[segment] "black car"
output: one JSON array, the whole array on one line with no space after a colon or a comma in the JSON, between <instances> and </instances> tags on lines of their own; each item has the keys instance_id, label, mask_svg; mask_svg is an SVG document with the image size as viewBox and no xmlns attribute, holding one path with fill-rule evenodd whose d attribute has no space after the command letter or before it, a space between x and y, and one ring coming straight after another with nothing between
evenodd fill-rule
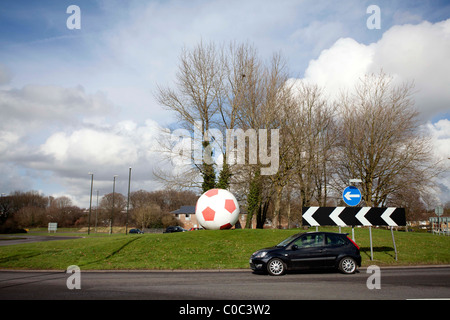
<instances>
[{"instance_id":1,"label":"black car","mask_svg":"<svg viewBox=\"0 0 450 320\"><path fill-rule=\"evenodd\" d=\"M283 275L287 270L291 270L305 268L336 268L343 273L348 274L355 273L357 266L361 266L361 258L358 245L345 234L340 233L322 232L309 232L305 233L296 234L286 239L274 247L267 248L254 252L250 259L250 266L253 271L258 271L267 272L271 275Z\"/></svg>"},{"instance_id":2,"label":"black car","mask_svg":"<svg viewBox=\"0 0 450 320\"><path fill-rule=\"evenodd\" d=\"M139 229L130 229L129 232L131 234L144 234L144 232Z\"/></svg>"},{"instance_id":3,"label":"black car","mask_svg":"<svg viewBox=\"0 0 450 320\"><path fill-rule=\"evenodd\" d=\"M170 226L166 228L166 230L162 233L168 233L181 232L185 232L186 230L179 226Z\"/></svg>"}]
</instances>

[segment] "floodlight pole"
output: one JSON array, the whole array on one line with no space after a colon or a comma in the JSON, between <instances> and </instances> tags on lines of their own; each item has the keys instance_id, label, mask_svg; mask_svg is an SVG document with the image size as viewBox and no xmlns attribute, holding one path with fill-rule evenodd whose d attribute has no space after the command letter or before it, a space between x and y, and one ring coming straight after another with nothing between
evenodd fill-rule
<instances>
[{"instance_id":1,"label":"floodlight pole","mask_svg":"<svg viewBox=\"0 0 450 320\"><path fill-rule=\"evenodd\" d=\"M90 172L87 174L91 175L91 181L90 198L90 205L89 209L88 224L88 235L90 235L90 222L92 207L92 200L93 184L93 178L94 174Z\"/></svg>"},{"instance_id":2,"label":"floodlight pole","mask_svg":"<svg viewBox=\"0 0 450 320\"><path fill-rule=\"evenodd\" d=\"M95 231L97 234L97 228L98 218L98 214L99 198L99 190L96 190L97 200L96 212L95 219Z\"/></svg>"},{"instance_id":3,"label":"floodlight pole","mask_svg":"<svg viewBox=\"0 0 450 320\"><path fill-rule=\"evenodd\" d=\"M115 189L115 182L117 175L114 175L113 178L113 189L112 206L110 222L110 230L109 234L112 234L113 217L114 213L114 205Z\"/></svg>"},{"instance_id":4,"label":"floodlight pole","mask_svg":"<svg viewBox=\"0 0 450 320\"><path fill-rule=\"evenodd\" d=\"M129 173L128 190L128 196L127 203L126 220L126 234L127 236L128 226L128 220L129 210L130 194L130 190L131 176L131 172L132 168L130 166L129 169Z\"/></svg>"}]
</instances>

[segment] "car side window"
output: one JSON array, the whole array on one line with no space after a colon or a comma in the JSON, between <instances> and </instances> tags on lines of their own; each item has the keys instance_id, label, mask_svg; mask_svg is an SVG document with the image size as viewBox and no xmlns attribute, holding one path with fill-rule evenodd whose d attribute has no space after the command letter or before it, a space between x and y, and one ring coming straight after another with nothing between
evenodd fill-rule
<instances>
[{"instance_id":1,"label":"car side window","mask_svg":"<svg viewBox=\"0 0 450 320\"><path fill-rule=\"evenodd\" d=\"M311 235L305 235L298 239L294 244L299 248L303 248L316 247L323 246L323 234L313 234Z\"/></svg>"},{"instance_id":2,"label":"car side window","mask_svg":"<svg viewBox=\"0 0 450 320\"><path fill-rule=\"evenodd\" d=\"M327 235L326 236L326 245L329 246L340 246L345 244L344 238L343 240L340 236L337 235L329 234Z\"/></svg>"}]
</instances>

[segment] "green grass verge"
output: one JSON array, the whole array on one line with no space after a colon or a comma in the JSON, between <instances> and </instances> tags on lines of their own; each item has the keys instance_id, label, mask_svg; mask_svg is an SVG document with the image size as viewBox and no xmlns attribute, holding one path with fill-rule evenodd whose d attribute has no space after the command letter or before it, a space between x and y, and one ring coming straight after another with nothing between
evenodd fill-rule
<instances>
[{"instance_id":1,"label":"green grass verge","mask_svg":"<svg viewBox=\"0 0 450 320\"><path fill-rule=\"evenodd\" d=\"M168 234L122 235L96 236L92 235L82 239L53 241L7 246L0 246L0 269L48 269L65 270L70 265L76 265L85 270L107 270L122 269L126 270L153 269L223 269L248 268L248 261L251 254L258 249L274 245L289 236L302 231L298 230L241 230L209 231L200 231ZM360 246L364 266L373 264L382 265L445 264L450 264L450 237L440 236L423 233L394 232L398 251L398 262L394 258L394 252L390 230L372 229L374 252L374 261L370 261L369 231L364 228L355 228L355 239ZM338 231L332 228L320 228L320 230ZM342 232L351 232L351 228L343 228Z\"/></svg>"}]
</instances>

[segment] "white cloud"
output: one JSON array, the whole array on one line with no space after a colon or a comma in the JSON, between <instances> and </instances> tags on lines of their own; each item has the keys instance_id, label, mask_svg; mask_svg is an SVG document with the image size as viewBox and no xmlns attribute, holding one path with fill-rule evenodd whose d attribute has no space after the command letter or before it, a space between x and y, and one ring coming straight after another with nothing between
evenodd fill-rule
<instances>
[{"instance_id":1,"label":"white cloud","mask_svg":"<svg viewBox=\"0 0 450 320\"><path fill-rule=\"evenodd\" d=\"M153 167L162 165L157 143L162 128L153 120L142 120L138 123L132 120L117 120L118 107L103 92L87 93L83 87L67 87L51 85L26 85L19 89L4 87L0 89L0 110L2 110L2 120L0 124L0 171L5 179L0 184L3 193L18 189L23 190L40 190L48 195L69 195L76 205L86 207L86 188L88 177L87 172L95 172L95 188L102 190L100 195L111 192L111 181L113 174L119 174L120 178L117 182L117 192L126 192L127 174L128 167L133 166L133 190L141 189L151 190L160 186L153 176Z\"/></svg>"},{"instance_id":2,"label":"white cloud","mask_svg":"<svg viewBox=\"0 0 450 320\"><path fill-rule=\"evenodd\" d=\"M114 109L112 104L103 93L99 92L92 94L86 93L83 87L66 88L58 86L44 85L27 85L20 89L10 89L0 90L0 108L2 111L2 121L0 124L0 128L8 129L14 131L29 132L33 129L41 129L48 126L57 124L72 125L78 122L84 116L88 117L107 113L111 113Z\"/></svg>"},{"instance_id":3,"label":"white cloud","mask_svg":"<svg viewBox=\"0 0 450 320\"><path fill-rule=\"evenodd\" d=\"M10 70L4 65L0 63L0 86L3 85L7 84L11 81L12 77Z\"/></svg>"},{"instance_id":4,"label":"white cloud","mask_svg":"<svg viewBox=\"0 0 450 320\"><path fill-rule=\"evenodd\" d=\"M146 162L154 162L156 155L156 142L161 131L158 125L152 121L148 120L143 126L138 126L134 121L123 121L109 127L91 128L84 128L73 131L69 133L63 132L58 132L51 135L39 149L39 153L44 156L50 163L42 163L39 165L43 168L58 170L71 167L74 172L82 168L96 168L102 171L107 171L109 167L111 170L132 165L141 165Z\"/></svg>"},{"instance_id":5,"label":"white cloud","mask_svg":"<svg viewBox=\"0 0 450 320\"><path fill-rule=\"evenodd\" d=\"M350 38L339 39L330 49L323 50L318 59L310 62L305 74L305 80L322 86L330 96L336 98L340 90L350 88L354 85L358 78L365 74L372 63L374 54L373 50L373 46L367 46L356 41Z\"/></svg>"},{"instance_id":6,"label":"white cloud","mask_svg":"<svg viewBox=\"0 0 450 320\"><path fill-rule=\"evenodd\" d=\"M48 138L53 149L50 151L55 158L61 160L63 155L67 151L69 139L67 132L85 125L85 120L98 116L110 115L114 110L112 103L100 92L93 94L86 93L82 87L68 88L58 86L28 85L20 89L12 89L8 88L0 90L0 109L2 113L2 120L0 124L0 162L5 166L9 162L14 164L19 168L30 168L27 166L46 163L43 159L48 160L48 154L40 152L40 145ZM83 149L76 142L83 139L82 132L75 132L80 136L74 135L70 141L76 144L71 148ZM48 163L46 167L51 168L52 163ZM53 137L52 132L57 132Z\"/></svg>"},{"instance_id":7,"label":"white cloud","mask_svg":"<svg viewBox=\"0 0 450 320\"><path fill-rule=\"evenodd\" d=\"M435 123L428 122L426 126L430 134L432 141L434 147L433 150L439 159L448 160L450 157L450 120L446 119L442 119Z\"/></svg>"},{"instance_id":8,"label":"white cloud","mask_svg":"<svg viewBox=\"0 0 450 320\"><path fill-rule=\"evenodd\" d=\"M450 120L446 119L442 119L435 123L428 122L425 126L429 133L433 147L433 151L437 159L441 160L441 163L445 171L435 180L438 186L437 195L441 202L443 204L450 201L450 159Z\"/></svg>"},{"instance_id":9,"label":"white cloud","mask_svg":"<svg viewBox=\"0 0 450 320\"><path fill-rule=\"evenodd\" d=\"M5 156L8 152L9 152L11 147L17 145L19 141L20 137L19 135L13 132L0 130L0 154L2 154L4 158Z\"/></svg>"},{"instance_id":10,"label":"white cloud","mask_svg":"<svg viewBox=\"0 0 450 320\"><path fill-rule=\"evenodd\" d=\"M54 134L48 138L45 144L41 146L41 150L44 154L53 156L57 165L62 165L73 166L80 163L87 164L91 163L97 165L108 165L115 166L122 163L124 158L132 162L136 161L136 151L134 147L129 145L127 139L121 136L106 132L97 131L90 129L81 129L73 132L69 135L62 132Z\"/></svg>"},{"instance_id":11,"label":"white cloud","mask_svg":"<svg viewBox=\"0 0 450 320\"><path fill-rule=\"evenodd\" d=\"M450 55L450 19L441 22L431 23L426 21L415 25L408 24L394 26L387 30L377 42L367 45L350 38L342 38L338 40L328 49L322 51L317 59L310 61L303 80L320 85L331 98L337 98L337 94L343 89L351 90L360 77L368 73L378 73L381 69L386 73L392 75L396 83L414 81L415 85L414 99L416 108L420 113L422 119L427 121L424 126L430 135L434 155L448 168L450 153L450 121L444 118L432 124L433 119L450 111L450 63L446 63ZM442 202L449 201L450 177L447 171L435 180L439 190L438 196Z\"/></svg>"},{"instance_id":12,"label":"white cloud","mask_svg":"<svg viewBox=\"0 0 450 320\"><path fill-rule=\"evenodd\" d=\"M17 168L26 168L29 183L32 176L36 177L45 184L52 186L43 193L58 195L69 195L76 205L85 207L89 199L90 178L88 172L94 172L94 188L101 190L100 195L111 192L112 180L113 175L119 175L116 182L116 192L126 193L128 180L128 168L133 167L132 191L142 189L151 190L159 187L159 183L155 179L153 175L153 167L166 165L158 151L159 146L157 142L162 131L160 126L152 120L146 120L144 124L140 125L132 121L127 120L111 125L102 125L98 127L91 124L75 130L59 131L52 134L41 145L34 147L27 145L17 154L15 163L10 165L14 168L8 176L12 180L23 181ZM21 188L29 191L31 183L25 186ZM3 168L8 165L3 161Z\"/></svg>"},{"instance_id":13,"label":"white cloud","mask_svg":"<svg viewBox=\"0 0 450 320\"><path fill-rule=\"evenodd\" d=\"M12 192L16 190L20 190L29 191L30 189L29 187L32 183L32 178L26 175L23 175L15 164L6 162L2 162L0 166L0 176L2 177L0 180L0 193L8 193Z\"/></svg>"},{"instance_id":14,"label":"white cloud","mask_svg":"<svg viewBox=\"0 0 450 320\"><path fill-rule=\"evenodd\" d=\"M433 24L426 21L416 25L407 25L395 26L386 31L378 42L366 45L349 38L342 38L335 42L331 48L322 51L319 57L315 60L311 60L305 74L305 79L323 86L332 97L342 88L352 88L355 82L366 73L379 72L382 68L385 73L394 76L394 81L414 81L417 92L415 96L416 106L425 118L430 118L440 113L449 112L450 92L447 87L450 82L450 64L446 62L450 54L450 19Z\"/></svg>"}]
</instances>

